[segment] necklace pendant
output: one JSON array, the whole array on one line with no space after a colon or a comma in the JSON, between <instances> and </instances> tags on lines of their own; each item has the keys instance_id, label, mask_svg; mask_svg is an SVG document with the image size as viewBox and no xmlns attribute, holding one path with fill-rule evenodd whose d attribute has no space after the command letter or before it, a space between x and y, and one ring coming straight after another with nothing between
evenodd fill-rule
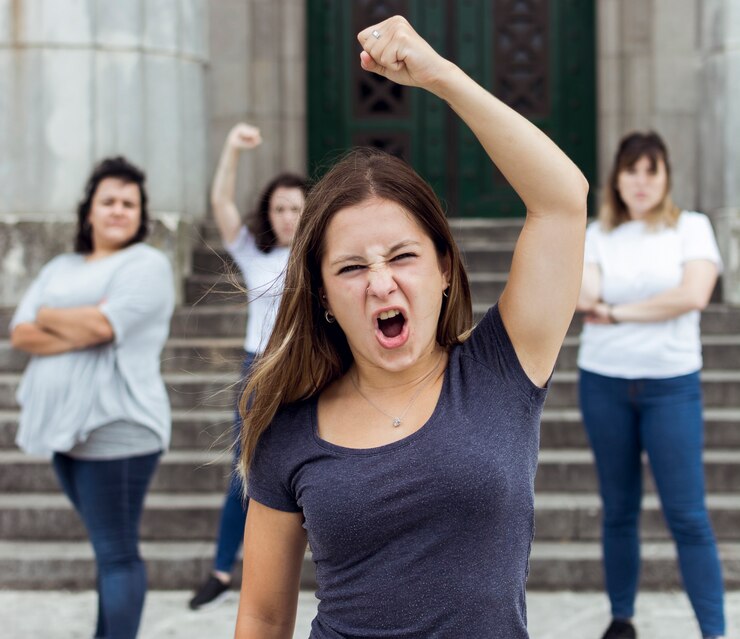
<instances>
[{"instance_id":1,"label":"necklace pendant","mask_svg":"<svg viewBox=\"0 0 740 639\"><path fill-rule=\"evenodd\" d=\"M399 427L401 424L401 418L397 417L394 417L392 423L393 427Z\"/></svg>"}]
</instances>

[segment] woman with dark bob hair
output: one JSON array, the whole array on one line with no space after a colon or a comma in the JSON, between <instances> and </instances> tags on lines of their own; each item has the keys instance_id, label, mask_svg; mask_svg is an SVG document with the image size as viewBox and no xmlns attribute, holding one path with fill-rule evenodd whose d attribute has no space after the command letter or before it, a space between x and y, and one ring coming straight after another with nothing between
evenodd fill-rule
<instances>
[{"instance_id":1,"label":"woman with dark bob hair","mask_svg":"<svg viewBox=\"0 0 740 639\"><path fill-rule=\"evenodd\" d=\"M293 173L281 173L270 180L260 193L255 209L243 220L235 202L237 166L242 152L255 150L262 142L260 129L246 123L239 123L232 128L226 139L211 190L212 211L224 246L239 268L246 286L249 309L241 373L242 385L255 360L263 350L272 331L283 286L290 248L304 204L307 185L305 179ZM227 595L231 584L231 572L242 544L248 501L244 497L239 473L233 473L222 508L212 569L189 602L190 608L195 610L217 602ZM239 410L235 407L233 426L235 467L240 454L239 439L242 424Z\"/></svg>"},{"instance_id":2,"label":"woman with dark bob hair","mask_svg":"<svg viewBox=\"0 0 740 639\"><path fill-rule=\"evenodd\" d=\"M142 243L147 233L147 200L144 172L121 157L103 159L92 172L79 207L75 252L60 255L45 265L23 298L11 321L11 345L32 355L16 396L22 409L16 442L28 454L52 456L54 468L62 488L84 522L96 557L99 606L95 638L133 639L137 633L147 587L146 570L138 550L140 518L148 485L170 437L170 406L160 372L160 354L168 335L174 300L173 278L169 262L161 252Z\"/></svg>"},{"instance_id":3,"label":"woman with dark bob hair","mask_svg":"<svg viewBox=\"0 0 740 639\"><path fill-rule=\"evenodd\" d=\"M634 639L637 634L632 622L640 567L639 527L642 493L642 453L646 452L664 514L676 544L682 579L705 639L724 636L725 629L722 574L716 544L705 502L702 417L700 313L710 300L722 263L709 219L701 213L682 210L672 201L670 164L666 145L655 132L625 135L617 150L599 219L589 226L586 237L584 274L579 309L587 312L579 354L579 398L584 422L595 457L603 506L603 542L605 578L613 619L602 639Z\"/></svg>"},{"instance_id":4,"label":"woman with dark bob hair","mask_svg":"<svg viewBox=\"0 0 740 639\"><path fill-rule=\"evenodd\" d=\"M245 529L244 572L236 633L238 639L292 638L301 566L308 540L316 567L319 604L310 635L314 639L350 637L526 639L525 586L534 519L533 486L537 460L540 416L550 375L574 310L581 279L587 184L580 171L540 130L487 92L428 45L402 17L394 17L359 32L361 67L403 85L420 87L445 100L470 127L490 157L523 199L529 213L515 250L509 281L498 303L473 328L469 282L443 211L431 188L406 164L380 152L356 151L344 158L311 189L296 235L275 328L243 394L242 466L251 500Z\"/></svg>"}]
</instances>

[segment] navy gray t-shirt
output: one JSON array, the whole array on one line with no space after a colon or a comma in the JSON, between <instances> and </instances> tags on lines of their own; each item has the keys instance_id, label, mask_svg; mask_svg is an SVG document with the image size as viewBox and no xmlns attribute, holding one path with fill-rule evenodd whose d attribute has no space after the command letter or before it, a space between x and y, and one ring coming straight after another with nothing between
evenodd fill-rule
<instances>
[{"instance_id":1,"label":"navy gray t-shirt","mask_svg":"<svg viewBox=\"0 0 740 639\"><path fill-rule=\"evenodd\" d=\"M522 369L495 305L463 344L452 349L438 403L430 419L418 431L399 441L371 449L345 448L320 439L317 429L317 397L282 408L259 442L249 476L248 495L263 505L283 511L302 512L317 573L319 607L312 625L311 639L387 638L400 639L527 639L525 589L530 549L534 531L534 483L539 443L539 424L546 391L533 384Z\"/></svg>"}]
</instances>

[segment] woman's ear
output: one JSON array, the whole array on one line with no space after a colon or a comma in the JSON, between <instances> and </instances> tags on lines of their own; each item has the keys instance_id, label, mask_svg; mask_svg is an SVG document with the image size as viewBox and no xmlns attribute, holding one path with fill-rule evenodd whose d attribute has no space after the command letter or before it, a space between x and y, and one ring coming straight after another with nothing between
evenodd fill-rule
<instances>
[{"instance_id":1,"label":"woman's ear","mask_svg":"<svg viewBox=\"0 0 740 639\"><path fill-rule=\"evenodd\" d=\"M327 297L323 287L319 287L319 297L320 303L323 308L328 311L330 311L330 310Z\"/></svg>"},{"instance_id":2,"label":"woman's ear","mask_svg":"<svg viewBox=\"0 0 740 639\"><path fill-rule=\"evenodd\" d=\"M451 280L451 258L449 253L446 253L440 260L440 267L445 283L444 291L449 288Z\"/></svg>"}]
</instances>

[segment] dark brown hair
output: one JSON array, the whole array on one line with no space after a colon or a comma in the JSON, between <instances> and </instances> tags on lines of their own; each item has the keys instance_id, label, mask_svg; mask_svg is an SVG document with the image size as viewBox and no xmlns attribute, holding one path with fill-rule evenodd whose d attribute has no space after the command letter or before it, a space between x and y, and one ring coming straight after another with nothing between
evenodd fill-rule
<instances>
[{"instance_id":1,"label":"dark brown hair","mask_svg":"<svg viewBox=\"0 0 740 639\"><path fill-rule=\"evenodd\" d=\"M651 162L651 170L656 170L659 162L663 161L667 176L666 191L661 201L648 215L645 221L651 226L667 225L674 226L681 211L673 202L670 194L671 184L671 168L667 148L663 140L657 133L651 131L646 133L634 132L625 136L620 142L604 193L604 201L599 214L599 219L605 230L611 230L631 219L627 208L617 188L618 177L621 172L634 166L644 156Z\"/></svg>"},{"instance_id":2,"label":"dark brown hair","mask_svg":"<svg viewBox=\"0 0 740 639\"><path fill-rule=\"evenodd\" d=\"M246 223L250 232L254 236L257 247L263 252L267 253L276 245L277 239L269 220L270 201L275 191L279 188L295 188L300 189L305 197L307 190L307 181L298 175L290 173L282 173L273 178L261 191L256 208L246 217Z\"/></svg>"},{"instance_id":3,"label":"dark brown hair","mask_svg":"<svg viewBox=\"0 0 740 639\"><path fill-rule=\"evenodd\" d=\"M353 360L345 335L337 323L326 323L320 295L322 285L321 268L326 230L334 215L341 210L361 203L372 197L378 197L398 204L411 215L433 242L439 259L449 262L450 284L442 304L435 340L446 349L464 340L472 326L472 302L467 275L440 202L429 185L403 161L375 149L355 149L343 157L310 191L297 229L288 264L284 289L274 329L265 350L252 370L241 400L241 409L244 420L241 436L241 470L246 475L258 441L281 406L314 396L347 371Z\"/></svg>"},{"instance_id":4,"label":"dark brown hair","mask_svg":"<svg viewBox=\"0 0 740 639\"><path fill-rule=\"evenodd\" d=\"M90 254L94 249L92 237L92 229L88 220L92 202L98 187L102 181L108 178L116 178L125 183L138 185L140 196L140 210L141 214L139 227L135 235L126 245L127 246L143 241L148 233L148 199L145 185L146 177L145 173L139 168L122 156L104 158L94 168L86 184L83 199L79 202L77 212L77 229L74 247L75 253Z\"/></svg>"}]
</instances>

